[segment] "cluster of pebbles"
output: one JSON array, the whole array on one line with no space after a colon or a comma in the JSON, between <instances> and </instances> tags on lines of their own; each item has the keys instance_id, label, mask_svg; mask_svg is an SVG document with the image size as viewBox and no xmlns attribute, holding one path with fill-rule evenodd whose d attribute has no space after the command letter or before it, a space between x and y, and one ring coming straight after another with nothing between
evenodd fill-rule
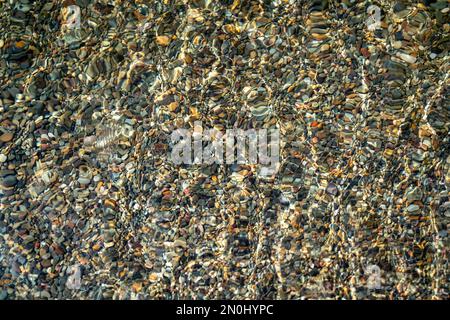
<instances>
[{"instance_id":1,"label":"cluster of pebbles","mask_svg":"<svg viewBox=\"0 0 450 320\"><path fill-rule=\"evenodd\" d=\"M0 5L0 265L0 299L449 299L448 249L450 161L449 142L449 1L262 0L60 1L1 0ZM216 130L261 128L281 130L280 169L272 176L260 175L256 164L174 165L170 160L170 134L177 128L193 128L195 120ZM368 270L380 281L372 287ZM369 25L374 13L376 26Z\"/></svg>"}]
</instances>

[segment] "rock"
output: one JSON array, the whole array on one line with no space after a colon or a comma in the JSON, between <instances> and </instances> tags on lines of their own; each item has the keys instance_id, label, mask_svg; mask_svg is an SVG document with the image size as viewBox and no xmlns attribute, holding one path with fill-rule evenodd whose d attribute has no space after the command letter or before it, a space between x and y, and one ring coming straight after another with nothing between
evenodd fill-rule
<instances>
[{"instance_id":1,"label":"rock","mask_svg":"<svg viewBox=\"0 0 450 320\"><path fill-rule=\"evenodd\" d=\"M82 185L86 185L90 184L91 180L87 178L81 177L78 180L78 182Z\"/></svg>"},{"instance_id":2,"label":"rock","mask_svg":"<svg viewBox=\"0 0 450 320\"><path fill-rule=\"evenodd\" d=\"M8 175L1 178L0 177L0 182L2 186L7 188L14 187L17 183L18 182L16 176L14 175Z\"/></svg>"},{"instance_id":3,"label":"rock","mask_svg":"<svg viewBox=\"0 0 450 320\"><path fill-rule=\"evenodd\" d=\"M13 136L13 134L11 133L5 133L0 136L0 141L3 142L10 142L12 140Z\"/></svg>"},{"instance_id":4,"label":"rock","mask_svg":"<svg viewBox=\"0 0 450 320\"><path fill-rule=\"evenodd\" d=\"M170 41L170 38L167 36L157 36L156 38L156 42L158 45L165 46L169 45Z\"/></svg>"},{"instance_id":5,"label":"rock","mask_svg":"<svg viewBox=\"0 0 450 320\"><path fill-rule=\"evenodd\" d=\"M34 1L1 1L0 118L0 299L221 299L230 300L323 299L338 300L363 299L417 300L448 299L448 220L450 216L448 185L450 178L448 91L448 1L365 1L343 0L291 1ZM202 134L213 127L229 139L241 129L240 160L176 164L171 157L173 149L184 145L204 150L213 144ZM174 144L180 128L185 144ZM381 275L381 288L376 288L377 270ZM198 152L187 157L200 160ZM377 24L377 5L382 16ZM255 160L245 157L252 150ZM279 141L269 133L280 133ZM266 132L268 149L263 141Z\"/></svg>"},{"instance_id":6,"label":"rock","mask_svg":"<svg viewBox=\"0 0 450 320\"><path fill-rule=\"evenodd\" d=\"M335 184L333 183L329 183L326 189L326 192L331 195L336 196L338 194L338 190Z\"/></svg>"},{"instance_id":7,"label":"rock","mask_svg":"<svg viewBox=\"0 0 450 320\"><path fill-rule=\"evenodd\" d=\"M412 204L408 206L407 209L408 212L414 212L419 210L420 208L419 206L415 204Z\"/></svg>"},{"instance_id":8,"label":"rock","mask_svg":"<svg viewBox=\"0 0 450 320\"><path fill-rule=\"evenodd\" d=\"M321 46L320 50L323 52L326 52L330 50L330 45L326 44L322 46Z\"/></svg>"}]
</instances>

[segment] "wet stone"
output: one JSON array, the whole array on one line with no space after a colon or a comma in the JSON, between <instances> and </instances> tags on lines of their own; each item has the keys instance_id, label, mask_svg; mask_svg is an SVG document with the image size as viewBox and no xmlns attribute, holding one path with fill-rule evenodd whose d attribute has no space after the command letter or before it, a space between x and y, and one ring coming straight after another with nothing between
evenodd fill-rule
<instances>
[{"instance_id":1,"label":"wet stone","mask_svg":"<svg viewBox=\"0 0 450 320\"><path fill-rule=\"evenodd\" d=\"M19 1L3 1L0 13L0 87L0 299L259 299L391 299L395 300L448 299L448 225L450 214L448 187L450 180L448 70L448 1L298 1L71 1ZM243 162L174 164L172 134L178 129L187 130L192 141L212 127L229 138L228 129L277 131L280 135L278 158L271 167L261 162L270 157L257 153L256 163L246 158ZM244 156L251 147L261 147L263 143L248 140L236 155ZM373 270L380 270L382 288L372 289ZM204 137L202 147L211 143ZM377 22L377 6L381 15Z\"/></svg>"}]
</instances>

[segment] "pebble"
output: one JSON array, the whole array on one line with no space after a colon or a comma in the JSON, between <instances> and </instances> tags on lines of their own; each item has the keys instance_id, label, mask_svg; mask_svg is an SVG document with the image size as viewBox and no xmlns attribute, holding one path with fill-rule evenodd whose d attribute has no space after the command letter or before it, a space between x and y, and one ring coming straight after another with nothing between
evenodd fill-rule
<instances>
[{"instance_id":1,"label":"pebble","mask_svg":"<svg viewBox=\"0 0 450 320\"><path fill-rule=\"evenodd\" d=\"M0 94L0 299L247 299L336 299L448 300L448 235L449 130L448 96L448 0L412 2L380 0L373 4L382 8L380 26L368 28L368 1L293 1L76 1L54 2L33 1L2 1L1 24ZM199 131L198 120L203 128L280 130L280 161L274 168L250 163L175 165L171 160L171 134L178 128ZM368 267L381 269L382 287L376 290L368 288ZM70 26L69 4L81 7L81 26Z\"/></svg>"},{"instance_id":2,"label":"pebble","mask_svg":"<svg viewBox=\"0 0 450 320\"><path fill-rule=\"evenodd\" d=\"M8 175L1 178L0 183L3 187L9 188L15 186L17 183L17 179L15 175Z\"/></svg>"},{"instance_id":3,"label":"pebble","mask_svg":"<svg viewBox=\"0 0 450 320\"><path fill-rule=\"evenodd\" d=\"M327 186L326 190L328 194L329 193L331 195L336 196L338 194L338 190L335 184L331 183Z\"/></svg>"},{"instance_id":4,"label":"pebble","mask_svg":"<svg viewBox=\"0 0 450 320\"><path fill-rule=\"evenodd\" d=\"M90 179L82 177L81 176L78 180L78 182L82 185L88 185L91 181Z\"/></svg>"},{"instance_id":5,"label":"pebble","mask_svg":"<svg viewBox=\"0 0 450 320\"><path fill-rule=\"evenodd\" d=\"M411 206L410 204L407 208L407 211L410 212L414 212L419 210L421 208L417 205L413 204Z\"/></svg>"},{"instance_id":6,"label":"pebble","mask_svg":"<svg viewBox=\"0 0 450 320\"><path fill-rule=\"evenodd\" d=\"M3 142L10 142L12 140L13 136L13 134L9 133L5 133L0 136L0 141Z\"/></svg>"}]
</instances>

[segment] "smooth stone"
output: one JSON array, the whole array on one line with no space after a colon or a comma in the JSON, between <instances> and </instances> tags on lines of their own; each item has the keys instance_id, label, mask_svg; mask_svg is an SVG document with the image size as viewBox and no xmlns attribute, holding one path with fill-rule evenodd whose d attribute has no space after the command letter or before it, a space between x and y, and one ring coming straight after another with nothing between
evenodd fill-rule
<instances>
[{"instance_id":1,"label":"smooth stone","mask_svg":"<svg viewBox=\"0 0 450 320\"><path fill-rule=\"evenodd\" d=\"M329 50L330 49L330 45L326 44L324 45L320 48L320 51L324 52Z\"/></svg>"},{"instance_id":2,"label":"smooth stone","mask_svg":"<svg viewBox=\"0 0 450 320\"><path fill-rule=\"evenodd\" d=\"M338 194L338 190L335 184L333 183L329 183L326 189L326 192L334 196L336 196Z\"/></svg>"},{"instance_id":3,"label":"smooth stone","mask_svg":"<svg viewBox=\"0 0 450 320\"><path fill-rule=\"evenodd\" d=\"M41 294L41 298L45 299L49 299L51 298L51 294L47 291L42 291Z\"/></svg>"},{"instance_id":4,"label":"smooth stone","mask_svg":"<svg viewBox=\"0 0 450 320\"><path fill-rule=\"evenodd\" d=\"M408 200L412 202L412 201L419 200L422 198L422 193L420 189L416 188L414 188L414 189L408 192L407 192L406 196Z\"/></svg>"},{"instance_id":5,"label":"smooth stone","mask_svg":"<svg viewBox=\"0 0 450 320\"><path fill-rule=\"evenodd\" d=\"M398 52L397 54L397 58L398 57L403 60L409 63L411 63L411 64L416 62L417 58L415 57L404 53Z\"/></svg>"},{"instance_id":6,"label":"smooth stone","mask_svg":"<svg viewBox=\"0 0 450 320\"><path fill-rule=\"evenodd\" d=\"M1 181L2 186L7 187L7 188L15 186L17 184L17 180L15 176L13 175L7 175L9 176L5 176Z\"/></svg>"},{"instance_id":7,"label":"smooth stone","mask_svg":"<svg viewBox=\"0 0 450 320\"><path fill-rule=\"evenodd\" d=\"M91 181L92 180L87 178L81 177L78 180L78 182L82 185L88 185Z\"/></svg>"},{"instance_id":8,"label":"smooth stone","mask_svg":"<svg viewBox=\"0 0 450 320\"><path fill-rule=\"evenodd\" d=\"M7 160L7 156L4 154L0 154L0 162L2 163L6 161Z\"/></svg>"},{"instance_id":9,"label":"smooth stone","mask_svg":"<svg viewBox=\"0 0 450 320\"><path fill-rule=\"evenodd\" d=\"M419 206L415 204L412 204L408 206L407 209L408 212L414 212L419 210L420 208Z\"/></svg>"},{"instance_id":10,"label":"smooth stone","mask_svg":"<svg viewBox=\"0 0 450 320\"><path fill-rule=\"evenodd\" d=\"M12 140L13 136L13 134L11 133L5 133L0 136L0 141L3 142L8 142Z\"/></svg>"}]
</instances>

